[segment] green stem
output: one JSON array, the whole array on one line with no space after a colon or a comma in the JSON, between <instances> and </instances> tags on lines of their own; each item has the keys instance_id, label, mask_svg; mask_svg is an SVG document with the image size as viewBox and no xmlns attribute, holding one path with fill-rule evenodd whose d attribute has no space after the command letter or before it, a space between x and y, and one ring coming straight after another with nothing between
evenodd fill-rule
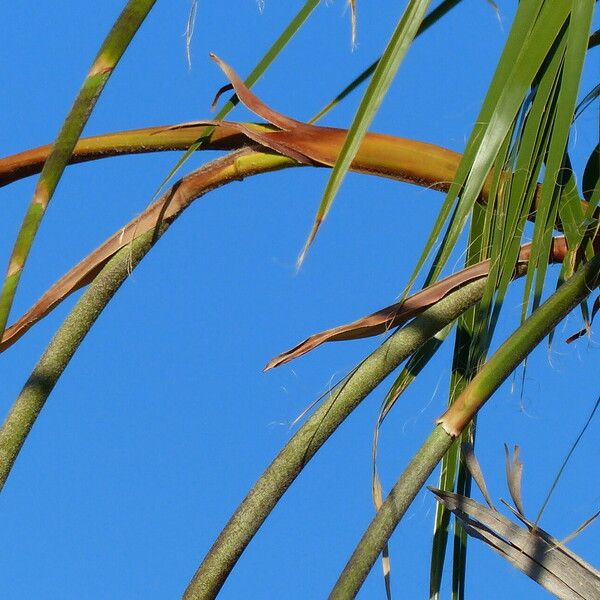
<instances>
[{"instance_id":1,"label":"green stem","mask_svg":"<svg viewBox=\"0 0 600 600\"><path fill-rule=\"evenodd\" d=\"M598 254L543 303L500 347L440 419L437 426L405 470L365 532L340 576L331 594L330 599L354 598L389 538L426 480L453 442L493 393L522 361L553 328L596 287L600 284L600 254Z\"/></svg>"},{"instance_id":2,"label":"green stem","mask_svg":"<svg viewBox=\"0 0 600 600\"><path fill-rule=\"evenodd\" d=\"M532 314L499 348L469 384L457 400L438 421L451 435L458 435L493 393L538 344L568 313L588 296L600 283L600 253L598 253L543 303Z\"/></svg>"},{"instance_id":3,"label":"green stem","mask_svg":"<svg viewBox=\"0 0 600 600\"><path fill-rule=\"evenodd\" d=\"M235 512L217 539L197 571L184 594L184 600L207 600L215 597L244 550L273 508L304 467L344 420L377 385L403 361L438 332L481 298L485 284L485 278L468 284L447 296L438 303L425 311L405 327L395 333L361 363L336 389L295 434L265 471Z\"/></svg>"},{"instance_id":4,"label":"green stem","mask_svg":"<svg viewBox=\"0 0 600 600\"><path fill-rule=\"evenodd\" d=\"M157 233L161 234L169 226L165 224L161 227L160 232L149 231L134 240L130 246L122 248L107 264L82 296L55 335L37 364L12 407L0 430L0 492L3 487L22 446L45 402L78 347L104 308L126 278L154 243Z\"/></svg>"},{"instance_id":5,"label":"green stem","mask_svg":"<svg viewBox=\"0 0 600 600\"><path fill-rule=\"evenodd\" d=\"M290 160L284 157L241 150L212 161L178 181L152 207L152 227L148 227L143 231L135 232L136 219L132 224L134 231L132 238L106 261L98 263L99 272L58 331L41 358L14 404L0 430L0 492L23 444L46 400L79 345L103 309L135 266L157 241L168 227L195 199L212 190L233 181L238 181L248 176L289 166Z\"/></svg>"},{"instance_id":6,"label":"green stem","mask_svg":"<svg viewBox=\"0 0 600 600\"><path fill-rule=\"evenodd\" d=\"M409 464L377 513L344 569L330 595L328 600L347 600L355 597L378 556L380 555L386 542L390 537L398 523L436 466L455 440L439 425L433 431Z\"/></svg>"},{"instance_id":7,"label":"green stem","mask_svg":"<svg viewBox=\"0 0 600 600\"><path fill-rule=\"evenodd\" d=\"M130 0L127 4L104 41L79 92L71 109L62 126L48 158L45 163L35 189L33 197L14 245L0 297L0 338L4 331L12 305L20 277L44 214L84 127L88 120L98 98L120 59L130 42L154 4L156 0Z\"/></svg>"}]
</instances>

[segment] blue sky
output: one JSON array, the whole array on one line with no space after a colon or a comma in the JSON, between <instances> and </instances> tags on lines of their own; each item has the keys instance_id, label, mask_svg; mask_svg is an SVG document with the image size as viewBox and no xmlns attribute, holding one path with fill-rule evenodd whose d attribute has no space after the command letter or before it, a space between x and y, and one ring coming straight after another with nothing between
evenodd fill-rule
<instances>
[{"instance_id":1,"label":"blue sky","mask_svg":"<svg viewBox=\"0 0 600 600\"><path fill-rule=\"evenodd\" d=\"M308 232L329 173L320 169L298 169L258 177L225 187L197 201L158 244L120 290L78 352L40 416L0 497L0 590L4 598L178 598L230 513L291 434L291 422L309 403L380 343L379 339L333 344L266 375L261 371L267 360L313 332L351 320L394 301L411 271L441 201L440 194L400 183L350 174L300 273L293 266ZM370 444L384 385L351 416L292 486L241 559L222 592L221 598L324 598L373 514L370 492ZM199 2L191 71L186 64L184 33L190 2L158 2L110 81L85 131L87 135L210 117L209 104L225 78L207 56L213 50L243 75L249 72L302 3L267 0L261 12L256 1ZM477 451L494 497L505 496L503 443L520 444L525 465L523 502L532 519L597 396L598 334L567 347L562 340L581 326L575 315L560 327L551 351L543 344L531 359L522 391L519 380L505 384L481 413ZM0 153L6 155L52 141L101 41L125 2L113 0L98 3L61 1L6 4L2 29L4 97L0 119ZM485 0L467 0L414 44L371 129L462 150L510 26L514 2L499 1L501 21ZM70 168L61 182L34 247L12 315L22 312L59 276L146 206L177 157L176 153L106 160ZM403 3L358 1L358 46L350 48L350 19L342 0L320 4L307 24L254 89L271 106L298 119L308 119L379 54L401 12ZM388 417L379 447L383 484L389 488L432 427L446 400L450 343ZM598 508L597 467L598 421L591 424L540 524L557 537L565 537ZM397 598L423 597L427 585L434 500L422 490L391 542L392 576ZM470 545L468 592L472 598L543 598L547 595L484 547ZM2 411L6 412L50 338L72 305L69 300L1 357ZM31 178L0 190L0 256L7 256L36 180ZM581 165L597 141L597 111L582 115L570 148L575 165ZM591 563L598 563L597 524L571 543ZM519 285L508 300L499 335L504 337L515 327L521 295ZM347 127L359 99L357 94L323 120L327 125ZM376 565L359 597L382 598L383 581ZM597 70L588 66L583 91L597 84ZM213 156L205 153L188 161L187 171ZM245 120L254 118L241 106L230 118Z\"/></svg>"}]
</instances>

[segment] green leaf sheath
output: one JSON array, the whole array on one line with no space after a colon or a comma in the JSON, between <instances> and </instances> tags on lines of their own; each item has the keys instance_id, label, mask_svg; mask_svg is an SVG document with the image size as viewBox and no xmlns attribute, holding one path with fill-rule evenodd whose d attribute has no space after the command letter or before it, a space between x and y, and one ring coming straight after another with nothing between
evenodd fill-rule
<instances>
[{"instance_id":1,"label":"green leaf sheath","mask_svg":"<svg viewBox=\"0 0 600 600\"><path fill-rule=\"evenodd\" d=\"M58 331L35 367L10 411L0 430L0 491L2 490L13 465L24 442L46 400L78 347L104 308L133 269L154 243L156 231L149 231L132 242L130 246L122 248L107 264L79 300ZM161 233L167 228L166 223L161 229Z\"/></svg>"},{"instance_id":2,"label":"green leaf sheath","mask_svg":"<svg viewBox=\"0 0 600 600\"><path fill-rule=\"evenodd\" d=\"M53 194L84 127L98 98L114 69L130 42L154 4L156 0L130 0L118 18L102 45L71 109L57 137L51 152L45 163L35 189L33 197L14 246L0 297L0 336L4 332L21 274L47 206Z\"/></svg>"},{"instance_id":3,"label":"green leaf sheath","mask_svg":"<svg viewBox=\"0 0 600 600\"><path fill-rule=\"evenodd\" d=\"M386 543L420 489L439 461L482 406L520 363L559 322L600 284L600 253L578 271L540 306L532 314L501 346L439 420L438 424L403 473L367 529L340 576L329 599L341 600L355 597L366 577Z\"/></svg>"},{"instance_id":4,"label":"green leaf sheath","mask_svg":"<svg viewBox=\"0 0 600 600\"><path fill-rule=\"evenodd\" d=\"M485 280L479 280L468 284L452 293L424 312L405 327L395 333L370 355L343 381L295 434L262 475L232 516L198 569L184 595L184 600L207 600L215 597L232 569L246 547L276 504L304 467L337 428L371 391L401 363L437 333L480 299L485 285Z\"/></svg>"}]
</instances>

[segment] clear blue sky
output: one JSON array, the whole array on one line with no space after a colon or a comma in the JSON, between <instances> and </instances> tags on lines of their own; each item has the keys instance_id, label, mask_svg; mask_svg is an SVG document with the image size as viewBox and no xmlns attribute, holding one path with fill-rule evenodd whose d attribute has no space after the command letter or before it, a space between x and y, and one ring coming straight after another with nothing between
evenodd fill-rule
<instances>
[{"instance_id":1,"label":"clear blue sky","mask_svg":"<svg viewBox=\"0 0 600 600\"><path fill-rule=\"evenodd\" d=\"M302 169L262 176L221 189L198 201L170 230L118 293L80 349L41 414L0 497L0 594L7 599L177 598L236 505L291 434L290 422L315 398L382 340L333 344L269 374L261 373L266 360L313 332L351 320L394 301L410 273L442 198L439 193L366 176L350 175L302 270L297 275L293 264L307 234L328 174L325 170ZM248 549L223 589L221 598L300 599L325 597L374 512L370 492L370 443L384 385L340 429L290 489ZM191 71L186 64L184 32L190 1L158 1L109 83L87 127L88 134L207 118L213 94L226 81L207 53L214 51L245 76L302 3L266 0L262 13L254 0L199 3ZM506 496L502 443L521 444L524 463L524 503L532 519L598 394L598 334L567 347L562 340L581 326L574 316L558 329L554 348L540 347L530 362L522 395L519 381L503 386L481 414L477 451L494 497ZM5 3L2 32L4 92L0 122L0 152L4 155L52 141L102 39L125 1ZM486 0L467 0L414 44L372 129L462 150L508 31L515 2L499 1L502 24ZM13 315L27 308L55 279L146 206L177 154L110 159L69 169L58 189L28 263ZM255 88L270 105L296 118L307 119L380 53L405 3L358 1L358 45L351 51L349 17L342 0L320 4L307 24ZM450 343L394 410L383 430L380 451L383 484L388 490L445 407ZM573 458L541 523L558 538L566 536L598 508L598 427L596 420ZM434 500L423 490L390 543L395 597L416 598L426 594ZM468 588L471 598L546 598L546 594L484 547L471 543ZM51 336L74 302L70 300L1 357L2 413L6 412ZM7 256L36 180L32 178L0 190L0 256ZM570 149L579 166L597 141L597 111L583 115ZM597 524L571 544L589 561L598 563ZM506 336L516 324L521 289L509 298L499 335ZM352 117L358 95L324 119L326 124L345 127ZM360 598L384 597L379 564L364 585ZM597 70L588 67L585 92L597 82ZM188 162L188 170L210 157L204 153ZM231 118L252 119L242 107Z\"/></svg>"}]
</instances>

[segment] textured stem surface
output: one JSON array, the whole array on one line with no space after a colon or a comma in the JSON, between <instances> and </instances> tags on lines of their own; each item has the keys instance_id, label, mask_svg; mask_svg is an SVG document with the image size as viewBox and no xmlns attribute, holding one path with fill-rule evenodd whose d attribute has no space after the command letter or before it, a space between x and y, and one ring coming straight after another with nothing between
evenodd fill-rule
<instances>
[{"instance_id":1,"label":"textured stem surface","mask_svg":"<svg viewBox=\"0 0 600 600\"><path fill-rule=\"evenodd\" d=\"M151 225L125 239L124 245L115 253L111 253L104 261L98 261L91 285L77 303L47 348L14 404L0 429L0 491L4 484L23 444L46 400L79 345L103 309L133 268L151 248L170 224L189 206L194 199L215 188L248 175L264 172L265 167L261 162L262 156L272 171L285 166L290 160L278 156L260 155L244 149L215 160L187 176L171 187L153 206Z\"/></svg>"},{"instance_id":2,"label":"textured stem surface","mask_svg":"<svg viewBox=\"0 0 600 600\"><path fill-rule=\"evenodd\" d=\"M330 595L330 600L345 600L355 597L365 579L397 525L428 478L454 441L453 437L446 433L442 427L438 426L433 431L407 467L380 508L345 567Z\"/></svg>"},{"instance_id":3,"label":"textured stem surface","mask_svg":"<svg viewBox=\"0 0 600 600\"><path fill-rule=\"evenodd\" d=\"M583 267L541 305L499 348L440 419L438 424L403 473L362 537L332 591L330 599L343 600L355 597L384 546L428 477L456 438L460 434L491 395L522 361L552 329L600 283L600 254L597 255Z\"/></svg>"},{"instance_id":4,"label":"textured stem surface","mask_svg":"<svg viewBox=\"0 0 600 600\"><path fill-rule=\"evenodd\" d=\"M75 352L104 308L117 291L125 279L153 244L153 232L148 232L131 243L130 247L122 248L106 265L77 303L53 338L28 379L0 429L0 492L3 487L22 446L45 402ZM165 224L160 231L167 229Z\"/></svg>"},{"instance_id":5,"label":"textured stem surface","mask_svg":"<svg viewBox=\"0 0 600 600\"><path fill-rule=\"evenodd\" d=\"M307 463L343 421L375 387L403 361L427 341L481 298L487 280L483 279L465 285L425 311L405 327L395 333L361 363L333 392L295 434L265 471L235 512L221 533L195 574L184 595L185 600L206 600L216 596L241 554L273 508Z\"/></svg>"}]
</instances>

